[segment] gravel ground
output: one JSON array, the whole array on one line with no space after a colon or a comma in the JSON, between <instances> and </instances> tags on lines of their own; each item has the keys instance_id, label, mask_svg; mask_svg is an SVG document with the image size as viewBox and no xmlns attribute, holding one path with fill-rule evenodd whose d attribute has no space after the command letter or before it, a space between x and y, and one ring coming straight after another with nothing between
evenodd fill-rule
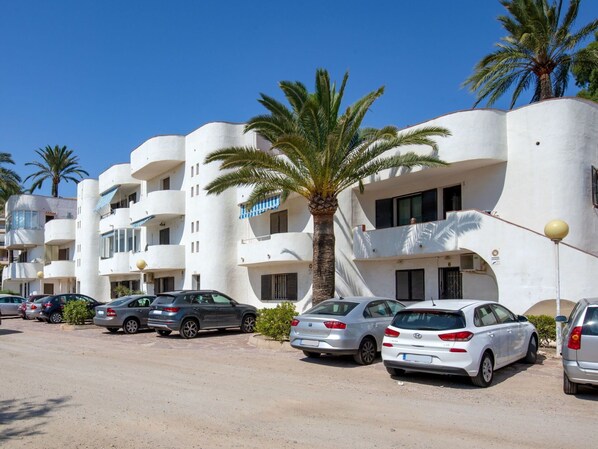
<instances>
[{"instance_id":1,"label":"gravel ground","mask_svg":"<svg viewBox=\"0 0 598 449\"><path fill-rule=\"evenodd\" d=\"M561 448L574 445L577 449L596 447L595 428L598 390L588 389L576 397L563 395L561 362L550 353L541 355L536 365L515 364L497 372L494 385L487 389L474 388L465 378L416 374L391 379L380 361L366 367L354 365L351 358L325 357L314 361L305 359L299 351L278 351L251 346L248 335L233 331L203 332L195 340L184 340L177 336L161 337L150 331L134 335L112 334L89 325L85 330L65 331L58 325L4 318L0 327L0 447L5 448L304 448Z\"/></svg>"}]
</instances>

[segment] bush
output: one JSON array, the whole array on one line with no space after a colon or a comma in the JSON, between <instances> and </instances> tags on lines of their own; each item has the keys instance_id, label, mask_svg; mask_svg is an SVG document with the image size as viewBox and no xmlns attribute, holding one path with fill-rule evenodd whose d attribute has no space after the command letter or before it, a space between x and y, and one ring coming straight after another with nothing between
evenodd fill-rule
<instances>
[{"instance_id":1,"label":"bush","mask_svg":"<svg viewBox=\"0 0 598 449\"><path fill-rule=\"evenodd\" d=\"M293 303L288 302L284 302L271 309L262 309L258 311L255 328L256 332L273 339L277 341L284 341L289 339L292 318L298 314Z\"/></svg>"},{"instance_id":2,"label":"bush","mask_svg":"<svg viewBox=\"0 0 598 449\"><path fill-rule=\"evenodd\" d=\"M144 294L145 292L137 290L133 290L124 285L120 284L114 288L114 292L117 298L138 294Z\"/></svg>"},{"instance_id":3,"label":"bush","mask_svg":"<svg viewBox=\"0 0 598 449\"><path fill-rule=\"evenodd\" d=\"M531 315L527 317L530 322L535 326L538 332L540 346L548 346L550 342L556 340L556 323L554 318L550 316L546 315Z\"/></svg>"},{"instance_id":4,"label":"bush","mask_svg":"<svg viewBox=\"0 0 598 449\"><path fill-rule=\"evenodd\" d=\"M85 320L93 318L94 312L88 308L88 303L85 301L70 301L66 303L64 307L63 314L65 321L69 324L79 325L85 323Z\"/></svg>"}]
</instances>

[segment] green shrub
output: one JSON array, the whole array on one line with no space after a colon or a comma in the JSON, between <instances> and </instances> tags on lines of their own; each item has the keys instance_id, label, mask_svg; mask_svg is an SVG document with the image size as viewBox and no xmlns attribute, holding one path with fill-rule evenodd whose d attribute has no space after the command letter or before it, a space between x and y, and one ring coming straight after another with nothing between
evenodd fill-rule
<instances>
[{"instance_id":1,"label":"green shrub","mask_svg":"<svg viewBox=\"0 0 598 449\"><path fill-rule=\"evenodd\" d=\"M555 320L552 316L544 315L531 315L527 316L528 320L535 326L538 332L540 346L548 346L549 343L556 340L556 324Z\"/></svg>"},{"instance_id":2,"label":"green shrub","mask_svg":"<svg viewBox=\"0 0 598 449\"><path fill-rule=\"evenodd\" d=\"M137 290L133 290L124 285L120 284L114 288L114 292L117 298L138 294L144 294L145 292Z\"/></svg>"},{"instance_id":3,"label":"green shrub","mask_svg":"<svg viewBox=\"0 0 598 449\"><path fill-rule=\"evenodd\" d=\"M263 309L259 310L256 322L255 331L265 336L273 339L277 341L284 341L289 339L292 318L298 314L293 303L287 302L283 302L274 308L268 309Z\"/></svg>"},{"instance_id":4,"label":"green shrub","mask_svg":"<svg viewBox=\"0 0 598 449\"><path fill-rule=\"evenodd\" d=\"M63 312L64 320L69 324L79 325L85 323L85 320L93 318L94 312L88 308L87 301L70 301L65 304Z\"/></svg>"}]
</instances>

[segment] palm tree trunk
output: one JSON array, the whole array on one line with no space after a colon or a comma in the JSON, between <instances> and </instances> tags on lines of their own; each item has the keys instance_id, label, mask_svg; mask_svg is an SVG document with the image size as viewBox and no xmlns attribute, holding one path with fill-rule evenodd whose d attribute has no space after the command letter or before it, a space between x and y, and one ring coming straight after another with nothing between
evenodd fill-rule
<instances>
[{"instance_id":1,"label":"palm tree trunk","mask_svg":"<svg viewBox=\"0 0 598 449\"><path fill-rule=\"evenodd\" d=\"M57 180L53 180L52 187L52 197L58 197L58 182L55 181Z\"/></svg>"},{"instance_id":2,"label":"palm tree trunk","mask_svg":"<svg viewBox=\"0 0 598 449\"><path fill-rule=\"evenodd\" d=\"M313 294L312 303L315 305L327 299L334 297L335 289L335 246L334 223L334 212L330 213L322 213L312 214L314 219L312 280L313 284L312 292Z\"/></svg>"},{"instance_id":3,"label":"palm tree trunk","mask_svg":"<svg viewBox=\"0 0 598 449\"><path fill-rule=\"evenodd\" d=\"M540 76L540 100L550 99L554 97L554 95L551 82L550 73L542 73Z\"/></svg>"}]
</instances>

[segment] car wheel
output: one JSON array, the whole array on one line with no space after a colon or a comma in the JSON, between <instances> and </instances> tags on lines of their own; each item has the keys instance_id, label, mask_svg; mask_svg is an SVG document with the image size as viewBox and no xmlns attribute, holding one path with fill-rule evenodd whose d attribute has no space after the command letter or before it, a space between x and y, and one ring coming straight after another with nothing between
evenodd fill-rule
<instances>
[{"instance_id":1,"label":"car wheel","mask_svg":"<svg viewBox=\"0 0 598 449\"><path fill-rule=\"evenodd\" d=\"M133 318L128 318L123 324L123 331L127 334L134 334L138 332L139 328L139 324L137 320Z\"/></svg>"},{"instance_id":2,"label":"car wheel","mask_svg":"<svg viewBox=\"0 0 598 449\"><path fill-rule=\"evenodd\" d=\"M485 388L491 385L493 378L493 361L491 355L487 352L483 355L478 372L476 376L471 378L473 384L479 387Z\"/></svg>"},{"instance_id":3,"label":"car wheel","mask_svg":"<svg viewBox=\"0 0 598 449\"><path fill-rule=\"evenodd\" d=\"M399 376L405 374L405 370L397 368L387 367L386 368L387 372L392 376Z\"/></svg>"},{"instance_id":4,"label":"car wheel","mask_svg":"<svg viewBox=\"0 0 598 449\"><path fill-rule=\"evenodd\" d=\"M44 321L42 318L36 317L36 320L42 322Z\"/></svg>"},{"instance_id":5,"label":"car wheel","mask_svg":"<svg viewBox=\"0 0 598 449\"><path fill-rule=\"evenodd\" d=\"M241 324L241 328L242 332L247 333L255 332L254 331L255 327L256 319L254 315L247 315L245 316L244 316Z\"/></svg>"},{"instance_id":6,"label":"car wheel","mask_svg":"<svg viewBox=\"0 0 598 449\"><path fill-rule=\"evenodd\" d=\"M535 336L532 336L529 341L528 348L526 355L524 359L524 362L530 364L535 364L537 359L537 355L538 347L537 340Z\"/></svg>"},{"instance_id":7,"label":"car wheel","mask_svg":"<svg viewBox=\"0 0 598 449\"><path fill-rule=\"evenodd\" d=\"M61 323L62 321L62 315L58 312L53 312L49 317L49 322L55 324Z\"/></svg>"},{"instance_id":8,"label":"car wheel","mask_svg":"<svg viewBox=\"0 0 598 449\"><path fill-rule=\"evenodd\" d=\"M306 357L311 358L317 358L321 357L321 353L317 352L305 351L303 351L303 353Z\"/></svg>"},{"instance_id":9,"label":"car wheel","mask_svg":"<svg viewBox=\"0 0 598 449\"><path fill-rule=\"evenodd\" d=\"M162 336L166 336L170 335L172 331L168 330L157 330L158 335Z\"/></svg>"},{"instance_id":10,"label":"car wheel","mask_svg":"<svg viewBox=\"0 0 598 449\"><path fill-rule=\"evenodd\" d=\"M198 323L193 319L187 319L183 321L180 329L180 333L183 338L188 339L196 337L198 333L199 329Z\"/></svg>"},{"instance_id":11,"label":"car wheel","mask_svg":"<svg viewBox=\"0 0 598 449\"><path fill-rule=\"evenodd\" d=\"M364 338L360 344L358 351L354 356L355 362L361 365L368 365L372 364L375 359L377 351L376 342L368 337Z\"/></svg>"},{"instance_id":12,"label":"car wheel","mask_svg":"<svg viewBox=\"0 0 598 449\"><path fill-rule=\"evenodd\" d=\"M567 373L563 373L563 390L565 394L570 395L574 395L578 393L578 384L571 382L566 374Z\"/></svg>"},{"instance_id":13,"label":"car wheel","mask_svg":"<svg viewBox=\"0 0 598 449\"><path fill-rule=\"evenodd\" d=\"M115 333L117 332L119 328L113 327L108 327L107 330L111 333Z\"/></svg>"}]
</instances>

